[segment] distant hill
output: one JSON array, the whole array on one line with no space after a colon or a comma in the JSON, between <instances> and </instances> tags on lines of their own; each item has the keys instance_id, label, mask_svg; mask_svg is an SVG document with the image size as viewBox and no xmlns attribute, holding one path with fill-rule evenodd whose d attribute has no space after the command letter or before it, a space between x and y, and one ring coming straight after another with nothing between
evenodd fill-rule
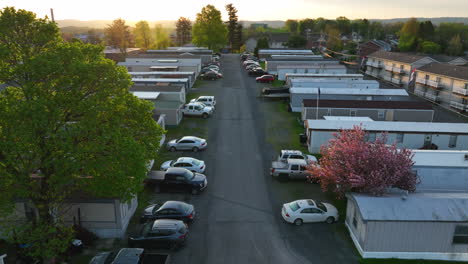
<instances>
[{"instance_id":1,"label":"distant hill","mask_svg":"<svg viewBox=\"0 0 468 264\"><path fill-rule=\"evenodd\" d=\"M94 28L98 29L103 28L112 23L112 20L93 20L89 21L73 20L56 20L60 28L70 27L89 28ZM457 23L461 23L468 24L468 17L441 17L437 18L416 18L421 21L430 20L433 24L438 24L446 22ZM278 20L264 21L241 21L239 22L243 23L244 27L248 27L252 24L257 23L263 23L268 25L268 27L275 28L279 28L284 27L285 21ZM168 28L175 28L176 21L166 20L160 21L148 21L151 27L155 24L162 24L163 27ZM384 23L405 22L410 18L394 18L392 19L368 19L371 21L378 21ZM132 21L126 20L126 23L133 28L138 21Z\"/></svg>"},{"instance_id":2,"label":"distant hill","mask_svg":"<svg viewBox=\"0 0 468 264\"><path fill-rule=\"evenodd\" d=\"M459 23L468 24L468 17L447 17L431 18L427 18L417 17L416 19L419 21L423 21L430 20L432 23L437 25L441 23ZM405 22L410 18L394 18L392 19L370 19L370 21L378 21L384 23Z\"/></svg>"}]
</instances>

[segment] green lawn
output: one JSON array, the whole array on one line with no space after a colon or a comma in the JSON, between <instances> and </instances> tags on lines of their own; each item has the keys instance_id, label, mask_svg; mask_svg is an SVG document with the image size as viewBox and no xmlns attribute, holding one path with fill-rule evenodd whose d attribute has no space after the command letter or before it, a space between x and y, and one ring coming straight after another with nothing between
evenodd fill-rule
<instances>
[{"instance_id":1,"label":"green lawn","mask_svg":"<svg viewBox=\"0 0 468 264\"><path fill-rule=\"evenodd\" d=\"M393 259L361 259L359 264L440 264L444 263L449 264L462 264L462 263L466 264L467 262L442 261L438 260L413 260Z\"/></svg>"},{"instance_id":2,"label":"green lawn","mask_svg":"<svg viewBox=\"0 0 468 264\"><path fill-rule=\"evenodd\" d=\"M280 80L274 80L271 85L273 86L271 87L283 87L285 84L285 82Z\"/></svg>"},{"instance_id":3,"label":"green lawn","mask_svg":"<svg viewBox=\"0 0 468 264\"><path fill-rule=\"evenodd\" d=\"M260 61L259 63L261 68L264 70L265 70L265 61Z\"/></svg>"}]
</instances>

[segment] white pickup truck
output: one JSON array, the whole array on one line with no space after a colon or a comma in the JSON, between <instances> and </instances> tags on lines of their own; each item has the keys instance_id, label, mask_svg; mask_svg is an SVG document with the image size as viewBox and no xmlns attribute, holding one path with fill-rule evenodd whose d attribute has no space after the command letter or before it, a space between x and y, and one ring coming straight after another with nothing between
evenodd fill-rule
<instances>
[{"instance_id":1,"label":"white pickup truck","mask_svg":"<svg viewBox=\"0 0 468 264\"><path fill-rule=\"evenodd\" d=\"M213 108L205 105L206 104L196 102L192 102L187 104L182 108L182 113L185 115L201 116L203 118L207 118L213 114Z\"/></svg>"},{"instance_id":2,"label":"white pickup truck","mask_svg":"<svg viewBox=\"0 0 468 264\"><path fill-rule=\"evenodd\" d=\"M317 162L317 160L315 156L303 154L301 151L297 150L281 150L280 155L279 153L278 161L286 162L288 158L289 159L303 159L309 162Z\"/></svg>"},{"instance_id":3,"label":"white pickup truck","mask_svg":"<svg viewBox=\"0 0 468 264\"><path fill-rule=\"evenodd\" d=\"M308 162L303 159L293 159L289 158L286 162L280 161L273 161L272 166L270 171L270 175L277 178L281 180L298 179L306 179L311 175L307 172L307 168Z\"/></svg>"},{"instance_id":4,"label":"white pickup truck","mask_svg":"<svg viewBox=\"0 0 468 264\"><path fill-rule=\"evenodd\" d=\"M216 101L214 96L201 96L199 97L191 100L190 103L194 103L196 102L206 104L204 105L212 107L214 108L216 104Z\"/></svg>"}]
</instances>

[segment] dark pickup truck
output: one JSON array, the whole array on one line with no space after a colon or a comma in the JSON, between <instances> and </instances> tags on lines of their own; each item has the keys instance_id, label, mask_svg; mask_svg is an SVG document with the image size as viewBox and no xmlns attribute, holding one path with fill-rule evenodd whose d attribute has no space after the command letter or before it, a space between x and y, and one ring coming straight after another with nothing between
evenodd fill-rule
<instances>
[{"instance_id":1,"label":"dark pickup truck","mask_svg":"<svg viewBox=\"0 0 468 264\"><path fill-rule=\"evenodd\" d=\"M93 257L89 263L90 264L127 264L170 264L170 255L166 254L147 253L141 248L123 248L119 250L111 252L102 252Z\"/></svg>"},{"instance_id":2,"label":"dark pickup truck","mask_svg":"<svg viewBox=\"0 0 468 264\"><path fill-rule=\"evenodd\" d=\"M148 176L145 182L148 186L153 186L156 191L160 191L166 189L191 192L193 194L197 194L204 190L207 186L207 180L205 175L199 173L195 173L183 168L170 168L165 171L152 171L148 173Z\"/></svg>"}]
</instances>

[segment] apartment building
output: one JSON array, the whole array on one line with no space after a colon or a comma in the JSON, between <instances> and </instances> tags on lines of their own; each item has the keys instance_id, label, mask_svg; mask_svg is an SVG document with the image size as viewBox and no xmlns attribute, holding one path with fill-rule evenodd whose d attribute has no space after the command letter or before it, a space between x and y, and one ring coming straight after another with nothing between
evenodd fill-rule
<instances>
[{"instance_id":1,"label":"apartment building","mask_svg":"<svg viewBox=\"0 0 468 264\"><path fill-rule=\"evenodd\" d=\"M432 62L436 62L432 57L416 55L406 53L382 51L381 50L368 55L366 74L367 74L405 88L408 89L411 78L411 72L415 69L419 68Z\"/></svg>"},{"instance_id":2,"label":"apartment building","mask_svg":"<svg viewBox=\"0 0 468 264\"><path fill-rule=\"evenodd\" d=\"M416 81L414 93L419 96L425 98L430 101L435 102L460 112L468 112L468 67L454 65L446 63L430 63L416 70Z\"/></svg>"}]
</instances>

